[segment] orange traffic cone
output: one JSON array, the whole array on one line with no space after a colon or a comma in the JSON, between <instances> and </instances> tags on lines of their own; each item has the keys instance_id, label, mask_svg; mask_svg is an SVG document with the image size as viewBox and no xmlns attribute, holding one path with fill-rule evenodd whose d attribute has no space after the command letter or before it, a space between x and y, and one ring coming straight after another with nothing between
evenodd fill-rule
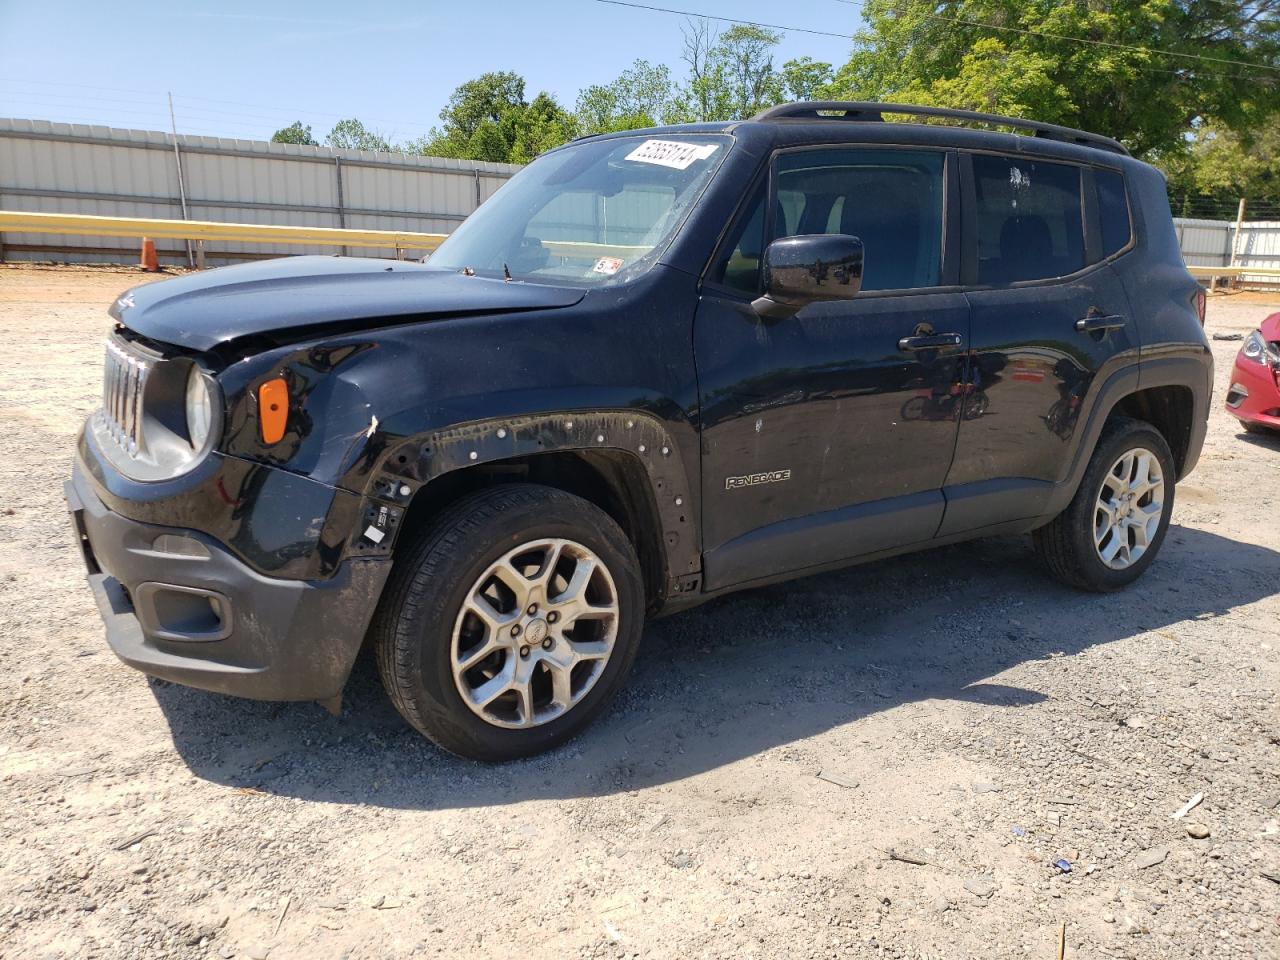
<instances>
[{"instance_id":1,"label":"orange traffic cone","mask_svg":"<svg viewBox=\"0 0 1280 960\"><path fill-rule=\"evenodd\" d=\"M140 265L141 269L148 272L158 272L159 268L158 259L155 247L154 241L148 238L142 238Z\"/></svg>"}]
</instances>

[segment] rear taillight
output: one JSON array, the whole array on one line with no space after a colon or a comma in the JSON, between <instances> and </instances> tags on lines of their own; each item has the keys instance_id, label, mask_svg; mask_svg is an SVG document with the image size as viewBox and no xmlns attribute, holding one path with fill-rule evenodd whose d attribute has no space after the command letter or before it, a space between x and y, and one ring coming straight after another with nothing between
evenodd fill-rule
<instances>
[{"instance_id":1,"label":"rear taillight","mask_svg":"<svg viewBox=\"0 0 1280 960\"><path fill-rule=\"evenodd\" d=\"M1199 288L1194 295L1194 303L1200 323L1204 326L1206 318L1207 296L1204 288Z\"/></svg>"}]
</instances>

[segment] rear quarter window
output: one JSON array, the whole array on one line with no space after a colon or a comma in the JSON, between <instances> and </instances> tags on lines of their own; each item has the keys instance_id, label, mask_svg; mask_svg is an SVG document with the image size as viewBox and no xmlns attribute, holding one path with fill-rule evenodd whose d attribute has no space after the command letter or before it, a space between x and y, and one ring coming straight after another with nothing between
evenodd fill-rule
<instances>
[{"instance_id":1,"label":"rear quarter window","mask_svg":"<svg viewBox=\"0 0 1280 960\"><path fill-rule=\"evenodd\" d=\"M1107 170L1095 170L1095 179L1098 201L1103 257L1109 257L1129 245L1132 236L1131 219L1124 178L1121 174Z\"/></svg>"}]
</instances>

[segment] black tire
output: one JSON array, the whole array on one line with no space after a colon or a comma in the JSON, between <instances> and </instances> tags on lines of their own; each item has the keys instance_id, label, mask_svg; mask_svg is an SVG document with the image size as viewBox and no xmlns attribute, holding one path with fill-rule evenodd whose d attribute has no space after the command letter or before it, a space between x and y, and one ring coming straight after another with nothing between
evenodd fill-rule
<instances>
[{"instance_id":1,"label":"black tire","mask_svg":"<svg viewBox=\"0 0 1280 960\"><path fill-rule=\"evenodd\" d=\"M1094 592L1111 592L1121 589L1136 580L1154 560L1163 542L1173 508L1176 473L1172 454L1163 436L1147 422L1124 417L1114 417L1105 425L1075 496L1065 510L1048 524L1032 533L1034 547L1052 576L1069 585ZM1114 569L1103 561L1094 542L1095 509L1105 475L1122 455L1132 448L1143 448L1157 457L1164 480L1164 507L1155 536L1139 558L1124 569Z\"/></svg>"},{"instance_id":2,"label":"black tire","mask_svg":"<svg viewBox=\"0 0 1280 960\"><path fill-rule=\"evenodd\" d=\"M593 504L557 489L529 484L509 484L486 489L454 503L429 527L403 559L397 561L374 622L372 638L381 679L396 709L411 725L438 746L461 756L486 761L505 761L538 753L568 741L590 723L618 691L634 660L643 628L645 601L639 565L633 547L617 523ZM488 568L512 549L540 538L563 538L584 545L602 561L614 583L619 611L616 638L610 655L594 684L567 712L540 725L519 729L496 726L474 713L459 692L451 669L453 629L469 590Z\"/></svg>"}]
</instances>

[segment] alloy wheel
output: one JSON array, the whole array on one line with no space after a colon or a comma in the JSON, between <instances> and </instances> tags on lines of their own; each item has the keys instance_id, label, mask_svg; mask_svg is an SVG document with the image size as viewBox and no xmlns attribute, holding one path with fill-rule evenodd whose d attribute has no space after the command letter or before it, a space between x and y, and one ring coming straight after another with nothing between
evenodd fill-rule
<instances>
[{"instance_id":1,"label":"alloy wheel","mask_svg":"<svg viewBox=\"0 0 1280 960\"><path fill-rule=\"evenodd\" d=\"M1108 567L1118 570L1126 569L1139 560L1156 537L1165 507L1165 483L1159 459L1152 451L1142 448L1133 448L1121 455L1105 475L1096 501L1094 515L1094 542L1098 555Z\"/></svg>"},{"instance_id":2,"label":"alloy wheel","mask_svg":"<svg viewBox=\"0 0 1280 960\"><path fill-rule=\"evenodd\" d=\"M470 710L490 724L508 728L529 728L552 721L575 707L599 681L613 651L619 627L619 600L614 580L603 561L589 548L572 540L545 538L519 545L489 566L470 588L454 625L451 644L451 667L457 690Z\"/></svg>"}]
</instances>

